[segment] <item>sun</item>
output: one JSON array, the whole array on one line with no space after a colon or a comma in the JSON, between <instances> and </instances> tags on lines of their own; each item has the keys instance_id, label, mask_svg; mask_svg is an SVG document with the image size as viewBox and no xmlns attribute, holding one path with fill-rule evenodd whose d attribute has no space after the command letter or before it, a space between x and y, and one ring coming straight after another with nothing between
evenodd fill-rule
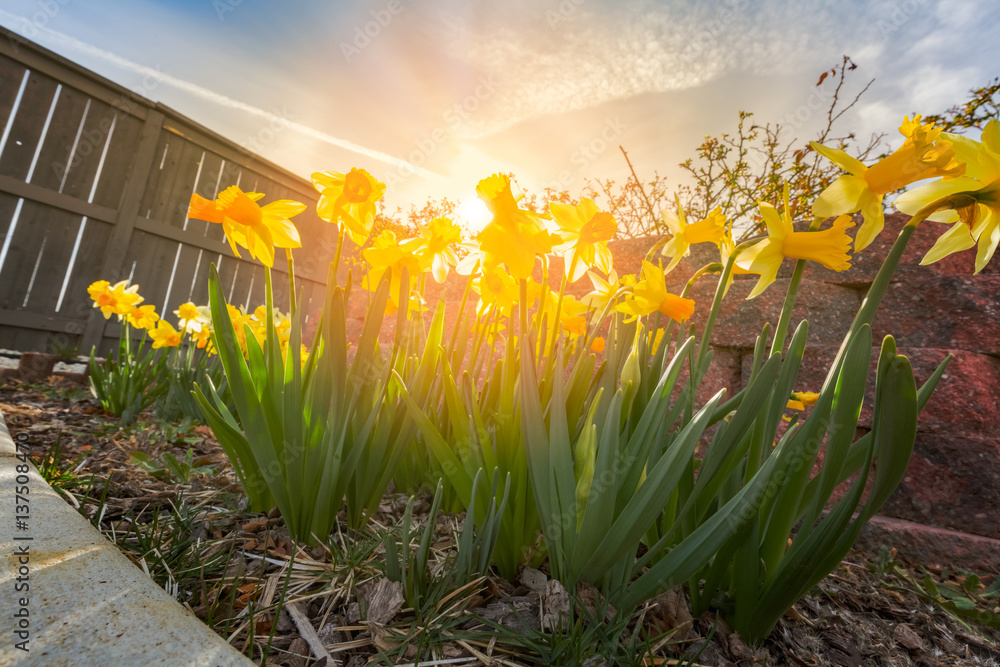
<instances>
[{"instance_id":1,"label":"sun","mask_svg":"<svg viewBox=\"0 0 1000 667\"><path fill-rule=\"evenodd\" d=\"M459 203L454 212L455 217L459 225L469 231L469 233L474 235L479 233L492 219L492 215L485 203L479 198L475 196L460 199Z\"/></svg>"}]
</instances>

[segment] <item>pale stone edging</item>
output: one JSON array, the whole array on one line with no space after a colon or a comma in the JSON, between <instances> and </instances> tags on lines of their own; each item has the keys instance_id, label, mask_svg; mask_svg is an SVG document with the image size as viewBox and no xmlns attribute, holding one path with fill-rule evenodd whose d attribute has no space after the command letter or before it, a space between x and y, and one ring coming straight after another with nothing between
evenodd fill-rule
<instances>
[{"instance_id":1,"label":"pale stone edging","mask_svg":"<svg viewBox=\"0 0 1000 667\"><path fill-rule=\"evenodd\" d=\"M0 570L0 665L123 665L246 666L254 665L140 571L85 519L48 486L30 463L28 473L18 472L15 446L0 412ZM28 530L18 530L16 521L17 474L28 474ZM17 649L18 613L28 610L28 652ZM29 572L24 581L22 567L26 558ZM28 590L15 590L26 583ZM27 556L18 552L27 548Z\"/></svg>"}]
</instances>

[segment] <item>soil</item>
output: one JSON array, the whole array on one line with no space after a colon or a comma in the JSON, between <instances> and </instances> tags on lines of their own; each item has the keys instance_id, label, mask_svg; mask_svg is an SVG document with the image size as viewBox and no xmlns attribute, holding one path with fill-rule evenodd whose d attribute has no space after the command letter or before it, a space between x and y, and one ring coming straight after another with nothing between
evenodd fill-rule
<instances>
[{"instance_id":1,"label":"soil","mask_svg":"<svg viewBox=\"0 0 1000 667\"><path fill-rule=\"evenodd\" d=\"M379 563L385 555L378 532L399 525L408 497L388 493L367 532L351 534L341 527L328 544L297 551L291 570L287 566L293 549L280 516L248 513L227 457L206 426L165 424L146 414L129 427L102 411L85 388L55 376L32 386L10 377L0 378L0 407L12 435L26 432L35 462L50 457L58 440L61 451L56 467L68 474L55 486L134 562L244 654L258 662L267 650L270 665L317 665L410 664L434 659L452 664L547 664L516 637L535 636L543 608L550 608L561 587L540 571L526 570L516 583L492 575L454 594L433 613L419 618L403 605L400 585L384 580ZM711 613L692 619L685 594L680 589L660 595L630 620L623 636L673 634L624 664L664 665L683 664L724 665L1000 665L1000 591L994 573L976 575L899 562L885 549L879 555L856 551L789 611L762 646L750 647ZM453 544L461 516L445 515L438 520L435 567L442 567ZM190 449L190 465L200 470L183 482L159 466L167 452L183 462ZM421 496L415 503L415 515L427 515L429 501ZM133 452L147 455L152 468L136 463ZM600 597L595 591L578 591L578 599ZM581 663L594 666L608 663L593 657ZM495 630L484 618L507 630Z\"/></svg>"}]
</instances>

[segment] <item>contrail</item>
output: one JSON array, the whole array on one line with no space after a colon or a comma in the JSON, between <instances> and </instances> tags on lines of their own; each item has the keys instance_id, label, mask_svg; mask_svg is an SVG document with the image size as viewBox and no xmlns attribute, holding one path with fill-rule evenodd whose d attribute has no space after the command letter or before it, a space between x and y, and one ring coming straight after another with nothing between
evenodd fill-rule
<instances>
[{"instance_id":1,"label":"contrail","mask_svg":"<svg viewBox=\"0 0 1000 667\"><path fill-rule=\"evenodd\" d=\"M193 83L162 72L157 69L136 63L127 59L44 26L33 24L26 18L0 9L0 16L9 27L21 22L50 37L56 42L106 61L120 68L161 82L210 102L268 120L278 122L301 133L337 147L386 163L406 172L428 178L439 177L440 175L412 164L405 160L353 143L300 123L288 120L273 113L231 98Z\"/></svg>"}]
</instances>

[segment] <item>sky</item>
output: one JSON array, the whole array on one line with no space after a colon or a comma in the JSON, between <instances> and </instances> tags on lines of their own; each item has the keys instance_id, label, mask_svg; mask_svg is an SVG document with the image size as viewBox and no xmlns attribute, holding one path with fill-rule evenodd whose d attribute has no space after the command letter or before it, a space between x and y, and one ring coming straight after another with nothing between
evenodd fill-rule
<instances>
[{"instance_id":1,"label":"sky","mask_svg":"<svg viewBox=\"0 0 1000 667\"><path fill-rule=\"evenodd\" d=\"M691 155L704 137L733 131L739 110L752 111L759 122L779 122L804 143L819 129L830 93L830 80L817 88L818 76L848 54L859 67L848 77L848 92L857 93L871 78L875 81L840 127L864 137L878 131L894 135L904 114L942 112L1000 73L1000 49L991 46L1000 27L1000 4L992 0L907 0L719 1L509 0L504 2L387 0L325 2L246 0L3 0L0 24L146 97L158 101L307 179L313 171L364 168L388 184L386 201L391 210L443 196L468 201L480 179L499 171L513 173L521 189L539 193L546 186L578 193L587 177L625 180L629 169L618 147L626 148L640 177L666 175L671 188L686 182L677 164Z\"/></svg>"}]
</instances>

